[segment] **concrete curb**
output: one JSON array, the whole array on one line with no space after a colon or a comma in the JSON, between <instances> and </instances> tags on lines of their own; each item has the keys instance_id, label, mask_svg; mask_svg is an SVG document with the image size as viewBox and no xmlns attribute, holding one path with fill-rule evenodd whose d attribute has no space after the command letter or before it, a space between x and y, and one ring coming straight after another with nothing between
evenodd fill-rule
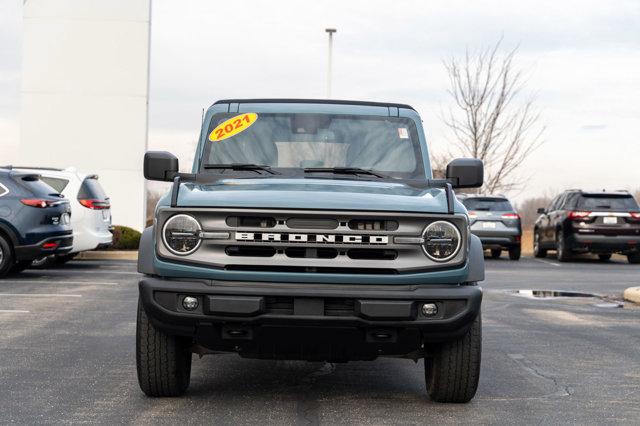
<instances>
[{"instance_id":1,"label":"concrete curb","mask_svg":"<svg viewBox=\"0 0 640 426\"><path fill-rule=\"evenodd\" d=\"M82 260L138 260L138 251L131 250L129 251L89 251L81 252L75 259Z\"/></svg>"},{"instance_id":2,"label":"concrete curb","mask_svg":"<svg viewBox=\"0 0 640 426\"><path fill-rule=\"evenodd\" d=\"M623 296L626 301L632 302L638 304L640 304L640 287L631 287L624 290Z\"/></svg>"}]
</instances>

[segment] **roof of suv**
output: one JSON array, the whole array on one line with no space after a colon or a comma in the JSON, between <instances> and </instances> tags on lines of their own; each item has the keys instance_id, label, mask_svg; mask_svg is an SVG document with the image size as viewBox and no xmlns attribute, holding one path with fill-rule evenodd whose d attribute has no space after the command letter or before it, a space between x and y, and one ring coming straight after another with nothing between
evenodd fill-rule
<instances>
[{"instance_id":1,"label":"roof of suv","mask_svg":"<svg viewBox=\"0 0 640 426\"><path fill-rule=\"evenodd\" d=\"M583 195L590 196L608 196L606 195L615 196L630 196L632 195L629 191L625 190L608 191L604 190L600 191L587 191L579 189L570 189L563 192L568 192L579 193Z\"/></svg>"},{"instance_id":2,"label":"roof of suv","mask_svg":"<svg viewBox=\"0 0 640 426\"><path fill-rule=\"evenodd\" d=\"M42 167L16 166L6 166L2 167L10 171L29 172L48 175L58 177L62 177L69 178L73 176L78 179L82 180L87 177L96 176L80 172L73 167L69 167L65 169L58 168Z\"/></svg>"},{"instance_id":3,"label":"roof of suv","mask_svg":"<svg viewBox=\"0 0 640 426\"><path fill-rule=\"evenodd\" d=\"M318 104L333 104L352 105L371 106L392 107L410 109L415 111L415 109L409 105L405 104L381 102L358 101L346 100L316 99L306 99L284 98L280 99L276 98L266 98L264 99L226 99L217 101L212 105L230 103L237 103L241 104L246 103L295 103Z\"/></svg>"}]
</instances>

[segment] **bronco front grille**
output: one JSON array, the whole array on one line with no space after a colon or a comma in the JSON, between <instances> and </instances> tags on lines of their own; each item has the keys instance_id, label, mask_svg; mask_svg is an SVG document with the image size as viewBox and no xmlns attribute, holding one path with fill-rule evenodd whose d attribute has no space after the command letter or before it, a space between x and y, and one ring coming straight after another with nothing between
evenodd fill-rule
<instances>
[{"instance_id":1,"label":"bronco front grille","mask_svg":"<svg viewBox=\"0 0 640 426\"><path fill-rule=\"evenodd\" d=\"M158 235L156 248L160 256L171 260L230 270L320 273L394 274L460 265L465 260L467 243L466 218L462 215L442 215L399 213L345 212L341 211L333 212L294 210L241 210L197 208L166 208L159 211L156 229L160 230L167 219L177 213L190 214L200 221L202 244L193 254L180 257L169 252ZM453 260L445 265L430 260L424 253L420 242L423 230L429 222L443 219L450 220L458 226L463 237L463 248Z\"/></svg>"}]
</instances>

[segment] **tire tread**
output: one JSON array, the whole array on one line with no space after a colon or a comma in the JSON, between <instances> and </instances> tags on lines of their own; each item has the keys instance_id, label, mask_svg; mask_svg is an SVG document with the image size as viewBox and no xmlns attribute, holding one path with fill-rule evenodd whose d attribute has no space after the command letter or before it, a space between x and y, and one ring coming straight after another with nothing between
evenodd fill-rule
<instances>
[{"instance_id":1,"label":"tire tread","mask_svg":"<svg viewBox=\"0 0 640 426\"><path fill-rule=\"evenodd\" d=\"M425 375L427 391L431 399L436 402L465 403L470 401L476 393L479 379L481 360L481 318L479 314L467 333L460 339L442 344L431 359L425 359Z\"/></svg>"},{"instance_id":2,"label":"tire tread","mask_svg":"<svg viewBox=\"0 0 640 426\"><path fill-rule=\"evenodd\" d=\"M191 365L191 353L187 344L181 339L158 330L150 322L143 308L138 304L136 361L139 385L143 392L150 396L178 396L183 394L189 386Z\"/></svg>"}]
</instances>

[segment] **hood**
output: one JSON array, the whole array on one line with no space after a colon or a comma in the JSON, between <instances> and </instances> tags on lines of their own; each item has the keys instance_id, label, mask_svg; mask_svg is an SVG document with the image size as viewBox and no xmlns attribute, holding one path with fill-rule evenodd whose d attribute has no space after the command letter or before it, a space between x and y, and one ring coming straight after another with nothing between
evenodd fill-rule
<instances>
[{"instance_id":1,"label":"hood","mask_svg":"<svg viewBox=\"0 0 640 426\"><path fill-rule=\"evenodd\" d=\"M295 178L270 178L268 179L227 179L205 184L197 183L184 183L180 186L177 205L184 207L213 207L310 209L376 211L417 212L424 213L447 213L447 203L445 191L441 188L418 189L402 183L368 181ZM460 211L460 204L456 201L455 211Z\"/></svg>"}]
</instances>

